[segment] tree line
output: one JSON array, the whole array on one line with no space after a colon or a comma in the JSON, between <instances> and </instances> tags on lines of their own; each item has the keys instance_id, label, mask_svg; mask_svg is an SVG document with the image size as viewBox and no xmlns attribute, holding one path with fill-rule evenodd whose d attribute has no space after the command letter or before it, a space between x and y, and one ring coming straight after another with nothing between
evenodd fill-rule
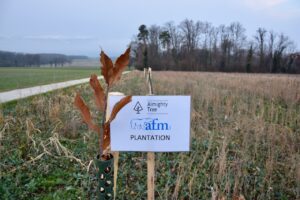
<instances>
[{"instance_id":1,"label":"tree line","mask_svg":"<svg viewBox=\"0 0 300 200\"><path fill-rule=\"evenodd\" d=\"M186 19L177 25L172 22L168 22L162 26L152 25L149 28L144 24L138 27L138 33L131 42L131 46L133 51L133 64L138 70L150 66L155 70L205 71L238 72L273 73L300 73L300 53L296 53L296 48L294 43L289 37L282 33L277 33L273 31L269 31L264 28L258 28L254 36L248 39L246 35L246 30L240 22L234 22L228 25L213 26L211 23Z\"/></svg>"},{"instance_id":2,"label":"tree line","mask_svg":"<svg viewBox=\"0 0 300 200\"><path fill-rule=\"evenodd\" d=\"M61 54L39 54L19 53L3 51L0 51L0 67L38 67L42 65L50 65L55 67L58 66L62 66L68 63L71 63L73 59L84 59L88 57L84 56L69 56Z\"/></svg>"}]
</instances>

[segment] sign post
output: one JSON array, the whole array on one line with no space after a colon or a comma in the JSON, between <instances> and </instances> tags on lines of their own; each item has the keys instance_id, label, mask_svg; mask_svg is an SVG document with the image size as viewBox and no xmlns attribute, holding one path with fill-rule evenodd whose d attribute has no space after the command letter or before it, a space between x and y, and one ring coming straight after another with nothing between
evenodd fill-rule
<instances>
[{"instance_id":1,"label":"sign post","mask_svg":"<svg viewBox=\"0 0 300 200\"><path fill-rule=\"evenodd\" d=\"M112 153L114 157L114 185L113 189L114 193L114 200L116 199L117 182L118 170L119 153L118 151L114 151L116 152L112 152ZM115 96L124 96L124 94L119 92L111 92L108 94L108 98L109 100L110 96L114 95ZM106 113L106 119L110 119L109 118L111 114L111 112L109 108L110 108L109 101L108 102Z\"/></svg>"},{"instance_id":2,"label":"sign post","mask_svg":"<svg viewBox=\"0 0 300 200\"><path fill-rule=\"evenodd\" d=\"M147 155L147 191L148 189L147 195L147 199L150 200L154 200L155 198L155 165L155 153L153 152L148 152Z\"/></svg>"},{"instance_id":3,"label":"sign post","mask_svg":"<svg viewBox=\"0 0 300 200\"><path fill-rule=\"evenodd\" d=\"M130 151L147 152L147 178L148 200L155 200L155 152L187 152L190 148L190 108L191 100L190 96L156 96L152 95L152 86L149 86L150 91L148 96L132 96L132 101L118 113L118 117L111 124L111 151ZM110 96L109 101L109 105L113 105L120 100L123 96ZM149 75L149 80L152 79Z\"/></svg>"},{"instance_id":4,"label":"sign post","mask_svg":"<svg viewBox=\"0 0 300 200\"><path fill-rule=\"evenodd\" d=\"M150 200L154 200L155 198L155 156L154 152L148 152L147 155L147 193L147 199ZM152 78L152 72L150 67L149 66L147 76L147 80L149 88L149 95L153 95L153 90L151 76Z\"/></svg>"}]
</instances>

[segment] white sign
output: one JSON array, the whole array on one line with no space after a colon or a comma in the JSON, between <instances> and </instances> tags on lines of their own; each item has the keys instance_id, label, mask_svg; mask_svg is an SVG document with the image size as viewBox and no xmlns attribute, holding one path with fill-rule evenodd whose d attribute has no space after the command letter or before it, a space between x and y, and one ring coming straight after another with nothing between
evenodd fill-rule
<instances>
[{"instance_id":1,"label":"white sign","mask_svg":"<svg viewBox=\"0 0 300 200\"><path fill-rule=\"evenodd\" d=\"M190 96L133 96L131 102L124 107L117 115L117 116L111 124L111 151L135 151L158 152L170 152L189 151L190 147L190 110L191 100ZM111 111L113 107L123 96L110 96L109 101L110 109Z\"/></svg>"}]
</instances>

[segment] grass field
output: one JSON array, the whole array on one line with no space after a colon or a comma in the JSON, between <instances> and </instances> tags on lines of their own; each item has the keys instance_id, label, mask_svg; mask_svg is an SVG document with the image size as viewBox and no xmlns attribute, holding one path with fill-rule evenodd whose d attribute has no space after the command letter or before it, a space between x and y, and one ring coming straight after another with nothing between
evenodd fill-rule
<instances>
[{"instance_id":1,"label":"grass field","mask_svg":"<svg viewBox=\"0 0 300 200\"><path fill-rule=\"evenodd\" d=\"M53 83L58 82L63 82L63 81L79 79L89 77L93 73L99 74L100 72L99 68L75 68L77 67L71 68L24 68L0 67L0 92L10 90L23 88Z\"/></svg>"},{"instance_id":2,"label":"grass field","mask_svg":"<svg viewBox=\"0 0 300 200\"><path fill-rule=\"evenodd\" d=\"M192 111L191 134L192 138L191 153L156 153L156 199L214 199L230 199L242 195L247 199L283 199L300 199L300 76L242 74L167 72L155 72L153 76L154 93L160 95L192 95ZM0 199L95 199L96 183L94 164L89 165L97 153L97 135L88 131L86 125L82 124L80 114L72 105L76 91L80 91L91 109L95 111L92 92L88 84L56 91L9 104L2 105L0 113ZM146 153L120 153L117 199L146 199ZM142 72L130 72L113 90L135 95L145 95L147 90ZM94 111L93 116L100 118Z\"/></svg>"}]
</instances>

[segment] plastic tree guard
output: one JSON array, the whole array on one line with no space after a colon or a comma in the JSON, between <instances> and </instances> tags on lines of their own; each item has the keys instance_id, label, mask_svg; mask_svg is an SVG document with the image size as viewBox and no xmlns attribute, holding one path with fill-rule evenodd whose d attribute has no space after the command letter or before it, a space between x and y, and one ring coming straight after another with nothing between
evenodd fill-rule
<instances>
[{"instance_id":1,"label":"plastic tree guard","mask_svg":"<svg viewBox=\"0 0 300 200\"><path fill-rule=\"evenodd\" d=\"M97 188L98 195L98 199L101 200L110 200L114 198L113 189L114 184L113 180L114 168L113 162L114 164L114 159L112 155L111 155L109 160L101 160L99 157L99 155L95 161L95 162L98 169L97 175L98 185L98 190Z\"/></svg>"}]
</instances>

